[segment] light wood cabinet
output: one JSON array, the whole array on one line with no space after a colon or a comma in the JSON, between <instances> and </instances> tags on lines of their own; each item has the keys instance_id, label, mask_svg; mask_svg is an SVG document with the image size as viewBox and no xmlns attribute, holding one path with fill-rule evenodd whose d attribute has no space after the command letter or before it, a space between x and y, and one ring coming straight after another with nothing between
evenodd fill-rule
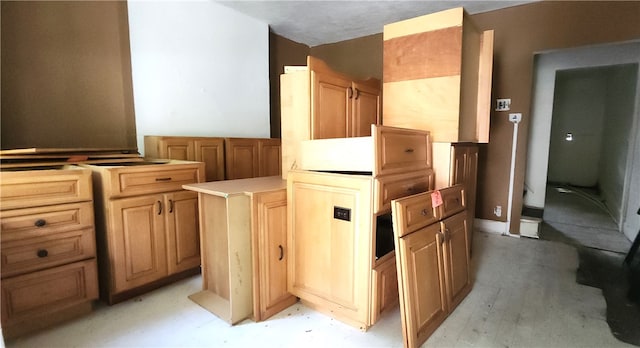
<instances>
[{"instance_id":1,"label":"light wood cabinet","mask_svg":"<svg viewBox=\"0 0 640 348\"><path fill-rule=\"evenodd\" d=\"M469 238L463 188L461 184L441 190L418 194L393 201L392 210L397 248L396 252L401 316L404 342L405 347L420 347L472 289L469 259ZM438 193L442 196L442 204L435 207L431 196Z\"/></svg>"},{"instance_id":2,"label":"light wood cabinet","mask_svg":"<svg viewBox=\"0 0 640 348\"><path fill-rule=\"evenodd\" d=\"M204 162L205 166L205 181L211 181L224 180L225 171L224 170L224 138L210 137L159 136L144 136L145 157L155 159L170 159L192 161Z\"/></svg>"},{"instance_id":3,"label":"light wood cabinet","mask_svg":"<svg viewBox=\"0 0 640 348\"><path fill-rule=\"evenodd\" d=\"M100 261L101 294L108 303L112 304L160 286L177 279L199 272L200 256L198 215L196 193L182 190L182 185L204 181L204 165L200 162L171 160L165 163L152 164L146 163L82 165L92 170L96 195L96 220Z\"/></svg>"},{"instance_id":4,"label":"light wood cabinet","mask_svg":"<svg viewBox=\"0 0 640 348\"><path fill-rule=\"evenodd\" d=\"M371 136L371 124L380 124L380 81L376 79L358 80L347 75L334 71L321 60L308 56L306 67L285 67L285 73L281 75L282 170L284 179L288 170L299 168L299 143L303 140Z\"/></svg>"},{"instance_id":5,"label":"light wood cabinet","mask_svg":"<svg viewBox=\"0 0 640 348\"><path fill-rule=\"evenodd\" d=\"M281 165L281 152L280 139L272 138L225 138L225 161L226 179L230 180L280 175Z\"/></svg>"},{"instance_id":6,"label":"light wood cabinet","mask_svg":"<svg viewBox=\"0 0 640 348\"><path fill-rule=\"evenodd\" d=\"M287 206L286 193L286 183L278 176L232 180L185 185L185 189L197 192L199 204L202 249L203 290L190 296L192 300L230 324L234 324L252 316L257 321L264 320L279 312L298 300L287 291L287 269L288 257L286 217Z\"/></svg>"},{"instance_id":7,"label":"light wood cabinet","mask_svg":"<svg viewBox=\"0 0 640 348\"><path fill-rule=\"evenodd\" d=\"M434 142L474 142L485 143L489 141L489 132L493 46L493 30L482 31L477 28L463 8L456 8L440 12L385 25L383 32L383 65L384 125L427 130L431 132Z\"/></svg>"},{"instance_id":8,"label":"light wood cabinet","mask_svg":"<svg viewBox=\"0 0 640 348\"><path fill-rule=\"evenodd\" d=\"M1 288L2 328L4 337L15 337L91 311L93 300L98 299L98 286L91 172L74 166L61 166L57 169L4 171L0 172L1 275Z\"/></svg>"}]
</instances>

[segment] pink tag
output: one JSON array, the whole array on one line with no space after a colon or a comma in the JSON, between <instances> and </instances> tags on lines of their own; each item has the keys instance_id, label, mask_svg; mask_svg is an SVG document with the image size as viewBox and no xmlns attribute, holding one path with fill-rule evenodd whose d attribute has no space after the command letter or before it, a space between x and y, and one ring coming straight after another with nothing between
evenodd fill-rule
<instances>
[{"instance_id":1,"label":"pink tag","mask_svg":"<svg viewBox=\"0 0 640 348\"><path fill-rule=\"evenodd\" d=\"M442 196L441 195L440 191L437 190L431 193L432 204L432 207L435 208L443 204Z\"/></svg>"}]
</instances>

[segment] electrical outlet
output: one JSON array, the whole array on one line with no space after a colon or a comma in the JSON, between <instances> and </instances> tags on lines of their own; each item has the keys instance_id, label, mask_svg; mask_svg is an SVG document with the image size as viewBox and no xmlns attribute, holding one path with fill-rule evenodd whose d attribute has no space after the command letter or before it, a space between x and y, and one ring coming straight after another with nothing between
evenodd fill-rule
<instances>
[{"instance_id":1,"label":"electrical outlet","mask_svg":"<svg viewBox=\"0 0 640 348\"><path fill-rule=\"evenodd\" d=\"M496 217L501 217L502 213L502 207L499 205L497 205L494 209L494 215L498 216Z\"/></svg>"},{"instance_id":2,"label":"electrical outlet","mask_svg":"<svg viewBox=\"0 0 640 348\"><path fill-rule=\"evenodd\" d=\"M511 99L497 99L496 102L496 107L495 111L506 111L510 110Z\"/></svg>"}]
</instances>

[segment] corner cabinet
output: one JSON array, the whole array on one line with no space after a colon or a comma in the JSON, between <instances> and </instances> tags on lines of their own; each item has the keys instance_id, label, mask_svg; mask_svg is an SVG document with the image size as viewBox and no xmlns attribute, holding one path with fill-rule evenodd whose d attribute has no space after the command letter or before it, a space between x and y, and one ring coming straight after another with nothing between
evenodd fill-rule
<instances>
[{"instance_id":1,"label":"corner cabinet","mask_svg":"<svg viewBox=\"0 0 640 348\"><path fill-rule=\"evenodd\" d=\"M133 162L126 164L92 164L83 165L93 171L96 212L96 222L100 268L101 296L110 304L116 303L183 277L199 272L200 258L199 231L197 197L195 193L182 190L182 185L204 181L204 164L199 162L171 160L166 162Z\"/></svg>"},{"instance_id":2,"label":"corner cabinet","mask_svg":"<svg viewBox=\"0 0 640 348\"><path fill-rule=\"evenodd\" d=\"M153 159L168 159L203 162L205 165L205 181L216 181L225 179L224 144L224 138L210 137L194 137L172 136L144 136L145 157Z\"/></svg>"},{"instance_id":3,"label":"corner cabinet","mask_svg":"<svg viewBox=\"0 0 640 348\"><path fill-rule=\"evenodd\" d=\"M15 337L90 312L92 308L92 302L98 298L98 285L91 171L74 166L61 166L57 169L32 170L34 169L4 171L0 172L0 203L1 247L2 329L4 337Z\"/></svg>"},{"instance_id":4,"label":"corner cabinet","mask_svg":"<svg viewBox=\"0 0 640 348\"><path fill-rule=\"evenodd\" d=\"M380 111L381 85L378 79L357 80L345 74L336 72L320 59L309 56L307 60L307 66L297 67L285 67L285 73L281 75L282 171L284 179L288 170L298 168L300 159L299 146L301 141L318 139L371 136L371 124L380 124Z\"/></svg>"},{"instance_id":5,"label":"corner cabinet","mask_svg":"<svg viewBox=\"0 0 640 348\"><path fill-rule=\"evenodd\" d=\"M286 184L279 176L253 178L185 185L184 188L198 194L201 230L202 256L203 290L188 297L230 324L234 324L250 317L258 321L264 320L295 303L298 300L287 291L287 276L288 250L286 236L287 227L286 222L287 213Z\"/></svg>"},{"instance_id":6,"label":"corner cabinet","mask_svg":"<svg viewBox=\"0 0 640 348\"><path fill-rule=\"evenodd\" d=\"M469 236L465 208L464 189L461 184L436 191L432 191L394 200L392 206L395 242L397 246L396 257L400 298L400 309L403 332L404 346L413 348L421 346L471 290L471 284L469 253ZM441 204L434 206L434 195L441 197Z\"/></svg>"},{"instance_id":7,"label":"corner cabinet","mask_svg":"<svg viewBox=\"0 0 640 348\"><path fill-rule=\"evenodd\" d=\"M431 132L434 142L468 142L485 143L489 141L489 130L493 57L493 30L482 31L477 28L463 8L461 7L385 25L383 32L383 65L384 125L427 130Z\"/></svg>"}]
</instances>

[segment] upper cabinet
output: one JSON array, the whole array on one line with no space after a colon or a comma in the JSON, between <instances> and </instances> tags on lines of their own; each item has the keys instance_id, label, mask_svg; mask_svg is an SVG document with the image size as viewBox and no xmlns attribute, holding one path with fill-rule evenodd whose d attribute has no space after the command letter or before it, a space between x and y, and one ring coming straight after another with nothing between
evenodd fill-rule
<instances>
[{"instance_id":1,"label":"upper cabinet","mask_svg":"<svg viewBox=\"0 0 640 348\"><path fill-rule=\"evenodd\" d=\"M489 141L489 120L491 100L491 84L493 48L493 30L482 31L477 28L462 7L453 9L385 25L383 37L383 93L384 97L383 124L390 126L419 129L430 131L434 142L468 142L485 143Z\"/></svg>"},{"instance_id":2,"label":"upper cabinet","mask_svg":"<svg viewBox=\"0 0 640 348\"><path fill-rule=\"evenodd\" d=\"M313 57L308 57L307 66L285 67L285 72L281 77L281 113L282 135L282 172L285 177L288 170L298 168L300 142L305 140L371 136L371 124L380 124L380 81L376 79L357 80L347 75L334 71L321 60Z\"/></svg>"}]
</instances>

